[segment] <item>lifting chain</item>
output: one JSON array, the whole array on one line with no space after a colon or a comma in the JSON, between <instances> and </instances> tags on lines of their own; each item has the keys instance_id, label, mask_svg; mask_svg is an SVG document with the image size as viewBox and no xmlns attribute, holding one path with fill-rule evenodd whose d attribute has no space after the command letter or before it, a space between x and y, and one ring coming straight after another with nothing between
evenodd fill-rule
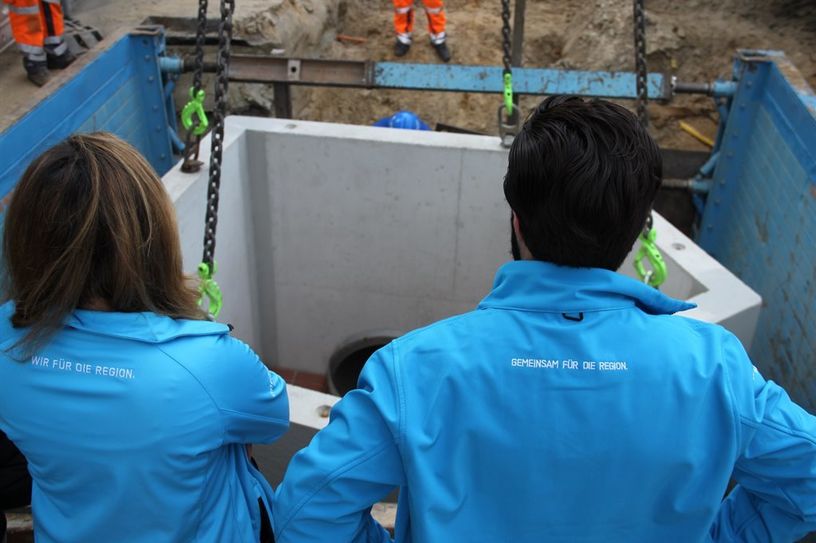
<instances>
[{"instance_id":1,"label":"lifting chain","mask_svg":"<svg viewBox=\"0 0 816 543\"><path fill-rule=\"evenodd\" d=\"M211 148L207 194L202 263L198 265L200 304L206 296L208 300L208 312L216 318L222 307L222 297L220 288L214 278L217 266L214 257L215 248L224 135L224 122L228 84L228 71L232 33L232 18L235 6L234 0L220 0L220 18L218 28L218 49L216 63L213 127L211 134ZM203 102L204 94L202 83L204 53L203 48L206 36L207 14L207 0L199 0L198 21L195 56L195 69L190 94L191 100L182 113L182 120L188 130L185 144L184 159L181 169L186 172L196 172L200 170L201 163L198 159L200 140L208 124L206 117L203 113Z\"/></svg>"},{"instance_id":2,"label":"lifting chain","mask_svg":"<svg viewBox=\"0 0 816 543\"><path fill-rule=\"evenodd\" d=\"M646 57L646 22L644 0L634 0L633 9L636 89L637 101L637 116L642 126L647 130L649 122L647 106L648 102L648 71ZM634 265L637 275L647 284L655 288L659 288L667 278L667 268L656 243L657 233L653 226L653 218L650 212L644 230L639 237L641 245L635 256ZM643 262L644 258L649 263L650 268L646 267Z\"/></svg>"},{"instance_id":3,"label":"lifting chain","mask_svg":"<svg viewBox=\"0 0 816 543\"><path fill-rule=\"evenodd\" d=\"M224 122L228 84L228 69L230 57L230 48L232 36L232 18L235 5L233 0L221 0L220 7L220 20L218 30L218 52L216 66L215 99L215 107L213 117L213 129L211 135L212 148L210 158L209 177L202 263L208 266L210 274L214 274L214 256L216 241L216 233L224 133Z\"/></svg>"},{"instance_id":4,"label":"lifting chain","mask_svg":"<svg viewBox=\"0 0 816 543\"><path fill-rule=\"evenodd\" d=\"M511 46L511 33L510 18L511 14L510 7L510 0L501 0L502 8L502 41L503 63L504 95L506 112L509 117L513 112L512 94L512 69L511 65L512 59ZM508 78L511 83L508 87L507 83ZM509 95L509 103L508 100L508 93Z\"/></svg>"},{"instance_id":5,"label":"lifting chain","mask_svg":"<svg viewBox=\"0 0 816 543\"><path fill-rule=\"evenodd\" d=\"M206 35L208 0L199 0L198 8L195 53L195 70L193 74L193 84L190 90L191 103L200 96L203 104L202 78L204 63L204 44ZM202 162L198 161L200 140L202 133L196 125L188 127L185 140L184 159L181 169L183 172L190 173L199 171ZM194 116L199 121L199 125L204 123L199 116Z\"/></svg>"},{"instance_id":6,"label":"lifting chain","mask_svg":"<svg viewBox=\"0 0 816 543\"><path fill-rule=\"evenodd\" d=\"M512 71L512 51L510 18L511 14L510 0L501 0L503 70L503 104L499 107L498 114L499 133L503 147L509 147L518 132L519 122L518 108L514 107L513 100Z\"/></svg>"},{"instance_id":7,"label":"lifting chain","mask_svg":"<svg viewBox=\"0 0 816 543\"><path fill-rule=\"evenodd\" d=\"M649 124L647 107L648 99L648 74L646 58L646 22L644 0L634 0L634 37L636 84L637 104L637 114L641 124L646 128Z\"/></svg>"}]
</instances>

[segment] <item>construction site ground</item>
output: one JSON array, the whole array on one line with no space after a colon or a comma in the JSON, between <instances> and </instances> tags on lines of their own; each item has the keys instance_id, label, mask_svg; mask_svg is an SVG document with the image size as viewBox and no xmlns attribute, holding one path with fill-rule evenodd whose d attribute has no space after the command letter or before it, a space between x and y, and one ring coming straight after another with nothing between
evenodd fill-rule
<instances>
[{"instance_id":1,"label":"construction site ground","mask_svg":"<svg viewBox=\"0 0 816 543\"><path fill-rule=\"evenodd\" d=\"M732 57L738 48L784 50L811 84L816 84L816 3L806 0L684 0L646 0L648 61L650 70L677 76L682 81L706 82L729 75ZM237 0L235 36L251 44L252 52L335 59L394 60L391 4L384 0ZM633 69L632 6L631 0L536 0L527 2L523 64L527 66L616 71ZM501 96L455 93L295 87L292 91L294 118L367 125L402 108L415 111L432 126L441 123L488 134L497 134L496 112ZM500 0L447 0L449 42L455 64L501 65ZM135 26L149 17L195 18L197 10L196 0L73 0L70 15L110 36L120 27ZM711 137L715 132L717 118L711 99L703 96L681 96L666 104L651 104L652 132L664 147L704 150L705 146L678 128L681 118ZM31 100L33 88L24 75L19 56L12 47L0 55L0 119L9 111L24 109ZM272 116L274 96L271 87L248 84L232 84L229 104L233 112ZM439 62L428 42L424 16L419 10L414 45L405 60L426 63ZM339 42L338 33L364 39L364 43ZM523 97L522 106L526 111L535 104L539 97ZM217 17L217 2L210 0L210 17ZM177 97L183 100L186 81L182 79Z\"/></svg>"}]
</instances>

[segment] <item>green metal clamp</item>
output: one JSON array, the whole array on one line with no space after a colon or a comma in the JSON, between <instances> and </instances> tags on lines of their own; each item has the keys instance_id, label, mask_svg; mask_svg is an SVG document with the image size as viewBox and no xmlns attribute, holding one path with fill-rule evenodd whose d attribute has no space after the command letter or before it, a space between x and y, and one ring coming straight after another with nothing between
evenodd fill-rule
<instances>
[{"instance_id":1,"label":"green metal clamp","mask_svg":"<svg viewBox=\"0 0 816 543\"><path fill-rule=\"evenodd\" d=\"M191 98L183 108L181 114L181 122L185 129L192 130L194 135L199 136L203 135L208 130L209 122L204 107L205 91L200 89L196 92L192 86L189 92ZM193 116L197 118L198 122L197 125L194 125Z\"/></svg>"},{"instance_id":2,"label":"green metal clamp","mask_svg":"<svg viewBox=\"0 0 816 543\"><path fill-rule=\"evenodd\" d=\"M203 262L198 265L198 275L200 279L199 290L200 295L199 304L200 306L206 297L208 301L208 311L213 317L217 317L221 310L223 305L222 293L220 287L213 277L217 271L217 265L214 261L211 267L207 262Z\"/></svg>"}]
</instances>

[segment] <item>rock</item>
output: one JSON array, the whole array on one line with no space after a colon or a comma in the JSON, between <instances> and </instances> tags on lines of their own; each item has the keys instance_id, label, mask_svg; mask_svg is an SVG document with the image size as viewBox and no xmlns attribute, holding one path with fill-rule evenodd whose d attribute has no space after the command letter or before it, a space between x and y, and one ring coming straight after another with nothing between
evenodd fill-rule
<instances>
[{"instance_id":1,"label":"rock","mask_svg":"<svg viewBox=\"0 0 816 543\"><path fill-rule=\"evenodd\" d=\"M267 2L256 10L235 14L235 35L246 40L250 45L268 48L285 48L290 56L321 48L334 39L339 18L341 0L306 0L285 2L279 0L271 2Z\"/></svg>"}]
</instances>

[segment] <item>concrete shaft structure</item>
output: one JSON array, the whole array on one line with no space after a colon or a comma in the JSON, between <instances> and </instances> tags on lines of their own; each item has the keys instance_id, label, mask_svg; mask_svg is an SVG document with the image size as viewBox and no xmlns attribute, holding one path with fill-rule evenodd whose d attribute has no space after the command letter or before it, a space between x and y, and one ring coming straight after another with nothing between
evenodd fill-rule
<instances>
[{"instance_id":1,"label":"concrete shaft structure","mask_svg":"<svg viewBox=\"0 0 816 543\"><path fill-rule=\"evenodd\" d=\"M509 258L510 211L501 192L508 154L495 137L387 129L324 123L241 117L229 117L226 130L216 253L219 280L225 301L220 320L236 325L236 333L257 350L268 364L325 373L330 356L348 339L388 330L402 333L445 317L472 309L490 289L495 269ZM656 214L657 241L670 270L664 293L699 304L687 316L725 325L750 346L762 300L755 293L661 217ZM207 173L184 174L176 167L163 178L178 210L186 269L195 270L201 256ZM208 160L209 139L201 142L204 163ZM632 276L631 255L620 271Z\"/></svg>"}]
</instances>

